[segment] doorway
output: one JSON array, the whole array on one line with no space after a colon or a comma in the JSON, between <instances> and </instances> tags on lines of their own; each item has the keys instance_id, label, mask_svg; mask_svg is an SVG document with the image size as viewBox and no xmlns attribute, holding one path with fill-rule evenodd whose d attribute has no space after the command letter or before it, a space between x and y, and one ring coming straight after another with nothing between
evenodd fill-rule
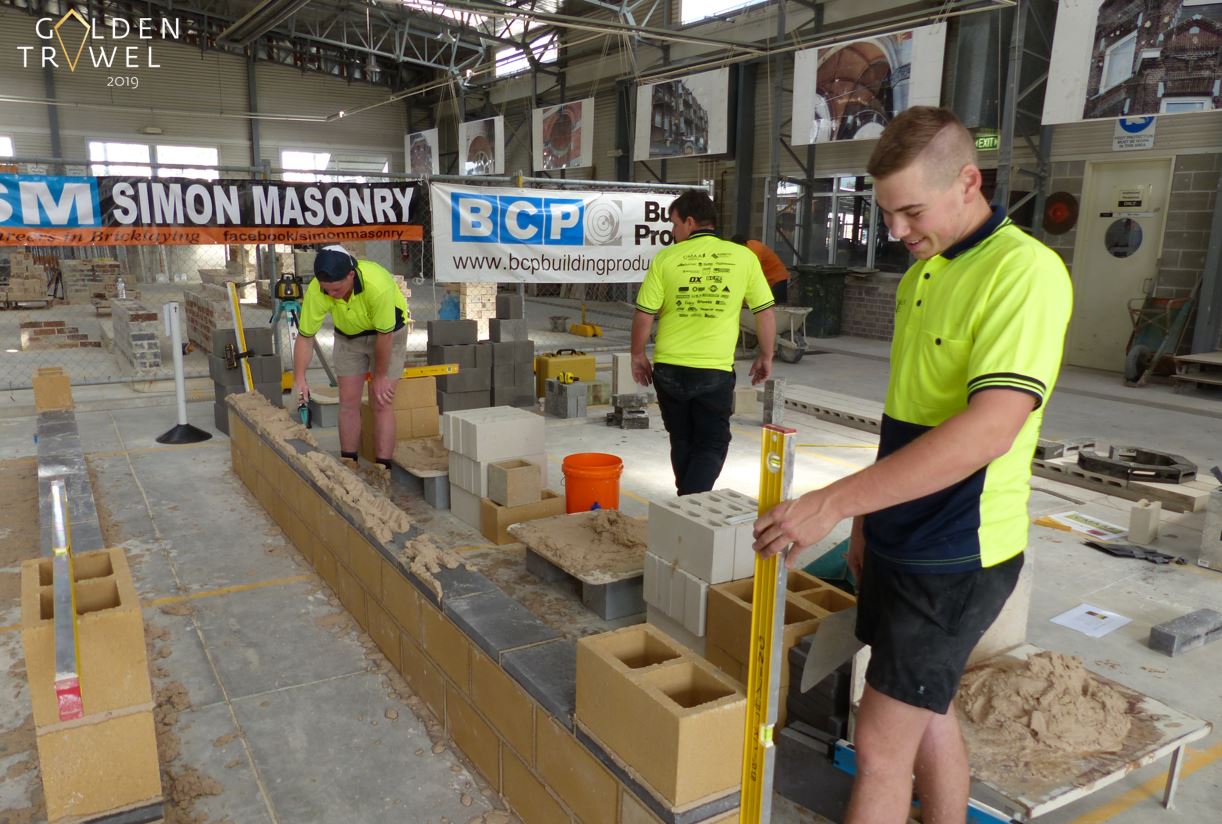
<instances>
[{"instance_id":1,"label":"doorway","mask_svg":"<svg viewBox=\"0 0 1222 824\"><path fill-rule=\"evenodd\" d=\"M1128 310L1130 300L1147 295L1156 285L1172 172L1172 158L1090 162L1086 165L1081 212L1073 257L1074 307L1068 334L1067 364L1116 372L1123 372L1126 347L1132 328Z\"/></svg>"}]
</instances>

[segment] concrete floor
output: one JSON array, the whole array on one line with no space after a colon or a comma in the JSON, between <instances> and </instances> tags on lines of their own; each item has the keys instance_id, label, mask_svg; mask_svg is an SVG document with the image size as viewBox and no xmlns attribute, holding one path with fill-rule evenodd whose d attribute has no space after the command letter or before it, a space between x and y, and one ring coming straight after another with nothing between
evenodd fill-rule
<instances>
[{"instance_id":1,"label":"concrete floor","mask_svg":"<svg viewBox=\"0 0 1222 824\"><path fill-rule=\"evenodd\" d=\"M350 821L478 822L502 804L445 740L420 704L229 470L228 442L223 435L194 447L162 447L153 439L174 424L173 396L115 387L78 388L77 418L108 540L129 553L153 641L156 690L178 681L191 699L175 727L182 749L172 768L192 767L219 783L219 794L196 798L193 809L205 821ZM1030 554L1036 573L1028 640L1039 646L1082 656L1088 666L1176 708L1216 722L1222 719L1222 642L1170 659L1152 652L1144 644L1151 625L1201 607L1222 605L1222 575L1190 566L1161 567L1110 558L1085 547L1072 534L1034 527ZM1222 402L1173 394L1161 387L1125 391L1114 378L1069 369L1049 409L1045 431L1052 436L1086 434L1177 452L1205 466L1222 462ZM1222 737L1216 732L1191 748L1174 811L1158 807L1163 761L1040 821L1138 823L1213 820L1222 780ZM651 498L673 494L664 434L655 413L654 429L632 432L607 429L596 422L548 421L551 486L557 487L563 455L598 448L624 457L621 509L644 516ZM0 603L0 692L11 697L0 708L0 801L0 818L36 806L41 793L29 750L11 749L28 717L15 602ZM877 400L885 390L885 350L874 342L834 339L796 365L778 364L778 372L797 383ZM791 413L802 443L795 475L796 492L819 486L871 461L874 436ZM1036 478L1032 515L1076 509L1116 523L1127 524L1129 502ZM35 454L29 392L10 392L0 400L0 460ZM757 492L758 446L752 420L735 420L735 440L720 484L753 495ZM1133 623L1095 641L1048 622L1051 617L1083 601L1124 613ZM468 552L474 565L511 567L477 535L447 514L435 515L435 529ZM1195 560L1202 524L1200 516L1166 515L1159 549ZM211 430L211 400L188 404L190 422ZM787 824L814 820L788 804L779 804L772 821ZM508 571L504 587L525 602L539 593ZM532 306L532 327L552 310ZM579 634L599 629L593 622L571 630ZM848 531L843 527L821 546L826 547Z\"/></svg>"}]
</instances>

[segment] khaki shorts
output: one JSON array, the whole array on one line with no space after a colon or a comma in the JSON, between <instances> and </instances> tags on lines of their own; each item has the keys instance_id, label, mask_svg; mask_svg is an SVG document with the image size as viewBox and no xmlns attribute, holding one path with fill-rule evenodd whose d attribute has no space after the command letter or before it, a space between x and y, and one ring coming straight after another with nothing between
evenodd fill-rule
<instances>
[{"instance_id":1,"label":"khaki shorts","mask_svg":"<svg viewBox=\"0 0 1222 824\"><path fill-rule=\"evenodd\" d=\"M362 376L368 373L372 373L375 356L374 351L378 334L368 335L349 339L337 333L334 339L333 364L337 377ZM408 330L406 326L393 333L390 357L387 372L388 377L396 378L401 375L405 361Z\"/></svg>"}]
</instances>

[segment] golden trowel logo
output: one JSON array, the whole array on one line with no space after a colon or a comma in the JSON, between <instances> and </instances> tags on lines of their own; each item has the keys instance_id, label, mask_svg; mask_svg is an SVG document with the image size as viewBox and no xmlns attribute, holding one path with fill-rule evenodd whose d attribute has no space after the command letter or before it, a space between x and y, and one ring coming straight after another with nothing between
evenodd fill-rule
<instances>
[{"instance_id":1,"label":"golden trowel logo","mask_svg":"<svg viewBox=\"0 0 1222 824\"><path fill-rule=\"evenodd\" d=\"M92 26L74 9L70 9L53 27L54 33L70 70L74 72L87 43Z\"/></svg>"}]
</instances>

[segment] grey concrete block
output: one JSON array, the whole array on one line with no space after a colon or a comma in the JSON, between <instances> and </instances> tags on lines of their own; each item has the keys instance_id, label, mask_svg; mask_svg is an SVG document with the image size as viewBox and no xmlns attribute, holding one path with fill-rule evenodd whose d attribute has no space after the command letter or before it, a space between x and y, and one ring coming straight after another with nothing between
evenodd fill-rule
<instances>
[{"instance_id":1,"label":"grey concrete block","mask_svg":"<svg viewBox=\"0 0 1222 824\"><path fill-rule=\"evenodd\" d=\"M528 386L525 390L518 386L511 384L507 386L493 386L491 393L491 406L508 406L522 408L533 407L537 400L534 396L534 389L533 385Z\"/></svg>"},{"instance_id":2,"label":"grey concrete block","mask_svg":"<svg viewBox=\"0 0 1222 824\"><path fill-rule=\"evenodd\" d=\"M498 589L494 591L451 600L445 603L443 611L482 649L498 662L504 652L560 638L559 633L545 625L527 609Z\"/></svg>"},{"instance_id":3,"label":"grey concrete block","mask_svg":"<svg viewBox=\"0 0 1222 824\"><path fill-rule=\"evenodd\" d=\"M493 363L493 343L485 341L477 344L474 348L474 355L475 359L474 364L477 368L486 369L490 369Z\"/></svg>"},{"instance_id":4,"label":"grey concrete block","mask_svg":"<svg viewBox=\"0 0 1222 824\"><path fill-rule=\"evenodd\" d=\"M244 326L244 333L248 351L258 355L271 355L273 351L273 337L271 328L264 326L254 327ZM227 344L237 345L235 330L231 328L219 328L213 330L212 339L212 353L221 354Z\"/></svg>"},{"instance_id":5,"label":"grey concrete block","mask_svg":"<svg viewBox=\"0 0 1222 824\"><path fill-rule=\"evenodd\" d=\"M831 756L834 743L799 724L789 725L780 731L776 739L775 790L783 797L832 821L843 821L845 816L854 777L833 765Z\"/></svg>"},{"instance_id":6,"label":"grey concrete block","mask_svg":"<svg viewBox=\"0 0 1222 824\"><path fill-rule=\"evenodd\" d=\"M426 348L426 361L431 365L450 363L456 364L462 369L470 369L476 366L475 344L461 344L445 345L429 344Z\"/></svg>"},{"instance_id":7,"label":"grey concrete block","mask_svg":"<svg viewBox=\"0 0 1222 824\"><path fill-rule=\"evenodd\" d=\"M339 403L320 403L312 397L308 403L311 419L311 426L321 428L330 428L338 425Z\"/></svg>"},{"instance_id":8,"label":"grey concrete block","mask_svg":"<svg viewBox=\"0 0 1222 824\"><path fill-rule=\"evenodd\" d=\"M524 341L529 339L529 329L526 319L505 319L495 318L489 320L489 333L491 341L498 342Z\"/></svg>"},{"instance_id":9,"label":"grey concrete block","mask_svg":"<svg viewBox=\"0 0 1222 824\"><path fill-rule=\"evenodd\" d=\"M450 506L449 481L448 474L422 479L425 502L439 510L448 510Z\"/></svg>"},{"instance_id":10,"label":"grey concrete block","mask_svg":"<svg viewBox=\"0 0 1222 824\"><path fill-rule=\"evenodd\" d=\"M475 344L478 339L478 326L476 320L432 320L427 322L427 344L434 345Z\"/></svg>"},{"instance_id":11,"label":"grey concrete block","mask_svg":"<svg viewBox=\"0 0 1222 824\"><path fill-rule=\"evenodd\" d=\"M513 342L514 354L514 360L518 363L530 364L533 370L533 365L535 354L535 343L530 340L519 340Z\"/></svg>"},{"instance_id":12,"label":"grey concrete block","mask_svg":"<svg viewBox=\"0 0 1222 824\"><path fill-rule=\"evenodd\" d=\"M574 641L562 638L533 646L506 652L501 659L502 668L566 728L572 730L576 695L576 647Z\"/></svg>"},{"instance_id":13,"label":"grey concrete block","mask_svg":"<svg viewBox=\"0 0 1222 824\"><path fill-rule=\"evenodd\" d=\"M511 342L500 342L488 341L483 344L491 348L492 354L492 362L493 366L502 365L512 365L514 362L515 348Z\"/></svg>"},{"instance_id":14,"label":"grey concrete block","mask_svg":"<svg viewBox=\"0 0 1222 824\"><path fill-rule=\"evenodd\" d=\"M491 369L477 367L461 368L458 374L437 376L437 383L438 390L449 394L488 391L492 385Z\"/></svg>"},{"instance_id":15,"label":"grey concrete block","mask_svg":"<svg viewBox=\"0 0 1222 824\"><path fill-rule=\"evenodd\" d=\"M214 426L216 430L228 436L229 435L228 420L228 405L222 401L218 401L214 403Z\"/></svg>"},{"instance_id":16,"label":"grey concrete block","mask_svg":"<svg viewBox=\"0 0 1222 824\"><path fill-rule=\"evenodd\" d=\"M733 810L739 806L740 793L736 791L693 807L677 812L672 811L664 806L610 755L581 728L577 728L575 732L576 738L644 805L665 824L696 824Z\"/></svg>"},{"instance_id":17,"label":"grey concrete block","mask_svg":"<svg viewBox=\"0 0 1222 824\"><path fill-rule=\"evenodd\" d=\"M646 612L643 598L643 575L638 577L600 585L582 584L582 601L585 606L605 620L613 620Z\"/></svg>"},{"instance_id":18,"label":"grey concrete block","mask_svg":"<svg viewBox=\"0 0 1222 824\"><path fill-rule=\"evenodd\" d=\"M524 296L516 294L498 294L496 298L496 315L497 319L520 319L524 318Z\"/></svg>"},{"instance_id":19,"label":"grey concrete block","mask_svg":"<svg viewBox=\"0 0 1222 824\"><path fill-rule=\"evenodd\" d=\"M239 367L231 369L226 367L223 357L218 352L209 359L209 374L215 384L226 386L241 386L243 382L243 370Z\"/></svg>"},{"instance_id":20,"label":"grey concrete block","mask_svg":"<svg viewBox=\"0 0 1222 824\"><path fill-rule=\"evenodd\" d=\"M1222 613L1212 609L1200 609L1151 628L1148 644L1154 650L1172 657L1215 640L1222 638Z\"/></svg>"},{"instance_id":21,"label":"grey concrete block","mask_svg":"<svg viewBox=\"0 0 1222 824\"><path fill-rule=\"evenodd\" d=\"M587 413L587 407L588 387L586 383L580 382L565 384L555 380L547 380L545 407L546 414L560 418L571 418L584 417Z\"/></svg>"},{"instance_id":22,"label":"grey concrete block","mask_svg":"<svg viewBox=\"0 0 1222 824\"><path fill-rule=\"evenodd\" d=\"M487 593L500 591L493 582L480 573L463 566L452 569L443 568L433 575L442 589L441 602L443 606L449 601ZM424 584L413 574L406 572L406 577L427 597L430 602L437 603L437 595L433 588Z\"/></svg>"},{"instance_id":23,"label":"grey concrete block","mask_svg":"<svg viewBox=\"0 0 1222 824\"><path fill-rule=\"evenodd\" d=\"M437 395L437 402L441 413L488 407L490 403L491 394L489 390L453 393L446 392L438 390Z\"/></svg>"},{"instance_id":24,"label":"grey concrete block","mask_svg":"<svg viewBox=\"0 0 1222 824\"><path fill-rule=\"evenodd\" d=\"M492 367L492 387L510 387L516 385L515 368L515 364L511 362L504 363L495 363Z\"/></svg>"},{"instance_id":25,"label":"grey concrete block","mask_svg":"<svg viewBox=\"0 0 1222 824\"><path fill-rule=\"evenodd\" d=\"M525 564L527 571L544 582L553 583L567 580L572 581L576 580L569 574L531 549L527 548Z\"/></svg>"}]
</instances>

